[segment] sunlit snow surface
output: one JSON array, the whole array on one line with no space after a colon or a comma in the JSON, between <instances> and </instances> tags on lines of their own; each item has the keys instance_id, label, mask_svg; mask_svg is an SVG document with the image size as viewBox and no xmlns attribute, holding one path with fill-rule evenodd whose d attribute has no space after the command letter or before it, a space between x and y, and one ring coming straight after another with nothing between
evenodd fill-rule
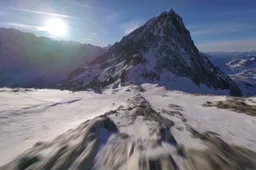
<instances>
[{"instance_id":1,"label":"sunlit snow surface","mask_svg":"<svg viewBox=\"0 0 256 170\"><path fill-rule=\"evenodd\" d=\"M256 117L250 116L244 114L231 111L224 109L218 109L214 107L205 107L201 106L207 101L221 101L226 99L226 96L214 96L210 95L206 96L199 95L185 94L181 92L166 91L164 88L159 87L153 88L149 85L146 89L151 88L150 90L146 91L143 95L150 103L154 109L158 110L163 109L167 109L169 104L173 104L178 105L184 110L180 111L187 120L186 124L191 126L200 132L204 132L209 131L217 133L221 136L222 139L231 144L243 146L256 151L256 135L254 135L256 130ZM179 143L185 143L188 141L184 140ZM256 97L252 98L252 100L256 101ZM180 121L178 119L177 126ZM171 119L175 122L175 120ZM175 138L175 132L174 135Z\"/></svg>"},{"instance_id":2,"label":"sunlit snow surface","mask_svg":"<svg viewBox=\"0 0 256 170\"><path fill-rule=\"evenodd\" d=\"M172 128L172 132L177 142L182 144L186 147L202 148L204 146L197 142L186 129L185 124L189 125L200 132L211 131L219 134L221 138L230 144L234 144L248 148L254 151L256 151L256 117L254 117L231 111L218 109L214 107L205 107L201 106L207 101L225 100L226 96L206 96L187 94L177 91L168 91L163 88L148 84L144 84L142 87L147 90L144 92L135 92L134 88L126 87L122 87L114 90L110 89L103 92L103 94L98 94L88 91L74 93L69 91L49 90L21 89L17 91L10 89L0 89L0 165L7 163L11 159L29 148L39 141L49 141L62 134L71 128L75 128L82 122L105 113L108 111L116 109L121 105L125 106L127 103L126 101L139 93L150 103L153 109L160 112L164 109L169 110L169 104L179 105L182 109L181 114L188 120L184 122L179 118L161 113L164 117L172 120L175 124ZM147 131L143 132L143 120L138 119L133 126L121 130L130 134L139 135L143 135L135 131L140 128L144 135L147 135ZM185 130L176 130L182 127ZM123 124L125 120L119 120ZM251 99L256 101L256 97Z\"/></svg>"},{"instance_id":3,"label":"sunlit snow surface","mask_svg":"<svg viewBox=\"0 0 256 170\"><path fill-rule=\"evenodd\" d=\"M65 132L71 128L77 127L81 123L84 121L95 117L117 107L128 99L133 93L105 94L96 94L92 92L79 92L73 93L68 91L48 90L33 90L27 91L21 90L18 92L14 92L9 89L1 89L0 96L0 165L4 163L14 156L16 156L32 146L35 143L39 141L48 141Z\"/></svg>"}]
</instances>

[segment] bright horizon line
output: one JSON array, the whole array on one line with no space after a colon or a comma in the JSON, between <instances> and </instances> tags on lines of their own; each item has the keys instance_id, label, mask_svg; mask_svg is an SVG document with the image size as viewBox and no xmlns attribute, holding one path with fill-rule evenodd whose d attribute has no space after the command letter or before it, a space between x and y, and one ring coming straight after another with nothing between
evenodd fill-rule
<instances>
[{"instance_id":1,"label":"bright horizon line","mask_svg":"<svg viewBox=\"0 0 256 170\"><path fill-rule=\"evenodd\" d=\"M243 43L246 42L246 41L255 43L256 46L256 41L252 40L230 40L228 41L218 41L209 43L199 44L195 44L199 51L203 53L222 53L220 52L227 53L235 53L252 52L256 52L256 50L255 49L251 50L236 51L228 50L224 50L208 51L200 50L200 46L209 46L207 47L213 46L216 44L221 44L219 45L223 46L223 44L228 45L228 43L232 44L232 42L239 42ZM24 31L24 30L11 27L5 28L7 27L0 27L1 28L8 29L12 29L17 30L23 33L27 33L32 34L37 37L40 38L48 38L52 40L58 41L73 42L73 43L88 44L93 46L97 46L102 48L106 47L110 45L112 46L114 43L119 42L120 42L122 38L118 41L117 41L112 44L103 45L99 45L87 42L84 42L73 40L64 39L64 38L51 35L47 36L40 36L35 34L35 33L28 31ZM36 29L41 30L42 27L38 26L34 26L19 24L11 23L9 24L14 26L29 27L33 27ZM124 35L123 37L124 37L128 35Z\"/></svg>"}]
</instances>

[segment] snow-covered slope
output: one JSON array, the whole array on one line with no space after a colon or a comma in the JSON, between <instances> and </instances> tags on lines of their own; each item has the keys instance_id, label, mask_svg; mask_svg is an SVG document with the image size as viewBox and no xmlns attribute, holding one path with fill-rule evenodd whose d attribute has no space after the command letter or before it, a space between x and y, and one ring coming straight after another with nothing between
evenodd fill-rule
<instances>
[{"instance_id":1,"label":"snow-covered slope","mask_svg":"<svg viewBox=\"0 0 256 170\"><path fill-rule=\"evenodd\" d=\"M150 84L144 84L140 87L134 86L121 87L116 89L109 89L100 94L96 94L92 92L76 92L52 90L16 89L0 89L0 170L13 170L18 168L26 170L49 169L75 170L80 169L114 169L118 170L125 169L141 170L146 169L153 170L158 169L184 169L188 170L221 169L255 169L256 149L256 117L234 111L202 106L207 101L213 102L226 100L226 96L204 96L187 94L177 91L169 91L162 87ZM255 105L256 98L240 98L250 105Z\"/></svg>"},{"instance_id":2,"label":"snow-covered slope","mask_svg":"<svg viewBox=\"0 0 256 170\"><path fill-rule=\"evenodd\" d=\"M0 28L0 87L6 86L11 87L51 87L55 86L60 83L63 78L65 78L70 71L82 65L85 61L90 59L94 56L97 56L103 53L106 50L99 47L88 44L83 44L72 42L58 41L43 37L37 37L30 33L24 33L20 31L14 29L10 29Z\"/></svg>"},{"instance_id":3,"label":"snow-covered slope","mask_svg":"<svg viewBox=\"0 0 256 170\"><path fill-rule=\"evenodd\" d=\"M158 84L174 90L182 90L186 92L197 93L229 94L229 92L233 95L241 95L240 90L232 80L217 68L213 66L209 60L202 54L198 50L195 46L192 40L189 32L185 27L180 16L179 16L172 10L151 19L146 23L125 37L119 42L114 44L109 51L98 57L89 64L73 71L63 85L64 88L70 88L80 90L90 88L99 89L109 86L114 88L121 85L140 84L148 82Z\"/></svg>"},{"instance_id":4,"label":"snow-covered slope","mask_svg":"<svg viewBox=\"0 0 256 170\"><path fill-rule=\"evenodd\" d=\"M245 69L249 69L256 68L256 56L247 56L251 58L245 58L245 57L241 59L242 58L233 58L232 60L227 63L226 62L226 66L233 70L240 70L240 71Z\"/></svg>"},{"instance_id":5,"label":"snow-covered slope","mask_svg":"<svg viewBox=\"0 0 256 170\"><path fill-rule=\"evenodd\" d=\"M100 95L92 92L85 92L73 93L69 91L49 90L20 89L18 92L14 90L5 88L0 90L0 166L15 155L19 154L30 147L35 143L42 140L47 141L51 140L70 129L77 126L84 121L95 117L112 109L114 109L126 102L127 99L132 96L132 93L112 94L104 94Z\"/></svg>"},{"instance_id":6,"label":"snow-covered slope","mask_svg":"<svg viewBox=\"0 0 256 170\"><path fill-rule=\"evenodd\" d=\"M207 54L210 60L218 67L224 72L229 75L232 80L238 84L238 85L242 91L243 95L249 96L256 95L256 52L245 52L243 53L211 53Z\"/></svg>"},{"instance_id":7,"label":"snow-covered slope","mask_svg":"<svg viewBox=\"0 0 256 170\"><path fill-rule=\"evenodd\" d=\"M226 63L226 67L228 67L231 71L232 69L233 74L230 74L230 77L238 84L244 95L250 96L251 95L256 95L256 56L248 56L238 59L232 59L230 62Z\"/></svg>"}]
</instances>

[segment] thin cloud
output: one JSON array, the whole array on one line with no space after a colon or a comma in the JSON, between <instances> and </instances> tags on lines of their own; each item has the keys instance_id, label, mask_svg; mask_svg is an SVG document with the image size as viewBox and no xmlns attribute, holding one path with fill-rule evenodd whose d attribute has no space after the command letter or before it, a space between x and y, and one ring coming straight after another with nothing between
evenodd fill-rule
<instances>
[{"instance_id":1,"label":"thin cloud","mask_svg":"<svg viewBox=\"0 0 256 170\"><path fill-rule=\"evenodd\" d=\"M105 35L108 35L111 34L107 31L106 31L101 32Z\"/></svg>"},{"instance_id":2,"label":"thin cloud","mask_svg":"<svg viewBox=\"0 0 256 170\"><path fill-rule=\"evenodd\" d=\"M71 0L65 0L68 2L74 5L86 8L94 9L98 9L108 11L107 9L101 8L94 6L83 3L77 1Z\"/></svg>"},{"instance_id":3,"label":"thin cloud","mask_svg":"<svg viewBox=\"0 0 256 170\"><path fill-rule=\"evenodd\" d=\"M13 23L10 22L6 23L6 25L16 28L29 30L34 31L45 31L45 28L41 26L30 25L19 23Z\"/></svg>"},{"instance_id":4,"label":"thin cloud","mask_svg":"<svg viewBox=\"0 0 256 170\"><path fill-rule=\"evenodd\" d=\"M9 7L9 9L17 11L20 11L30 13L38 14L43 15L47 15L56 17L67 18L79 19L81 18L69 15L60 14L54 13L43 12L41 11L31 10L20 8Z\"/></svg>"},{"instance_id":5,"label":"thin cloud","mask_svg":"<svg viewBox=\"0 0 256 170\"><path fill-rule=\"evenodd\" d=\"M199 51L209 52L222 51L229 52L238 51L236 52L252 51L256 49L256 39L254 40L227 40L214 42L202 44L198 44L197 47L201 50Z\"/></svg>"},{"instance_id":6,"label":"thin cloud","mask_svg":"<svg viewBox=\"0 0 256 170\"><path fill-rule=\"evenodd\" d=\"M210 28L204 29L193 31L191 31L191 35L204 35L208 34L223 33L230 32L234 32L238 31L242 29L242 27L222 27L218 28Z\"/></svg>"},{"instance_id":7,"label":"thin cloud","mask_svg":"<svg viewBox=\"0 0 256 170\"><path fill-rule=\"evenodd\" d=\"M94 36L98 36L100 34L97 32L90 32L89 34L93 35Z\"/></svg>"},{"instance_id":8,"label":"thin cloud","mask_svg":"<svg viewBox=\"0 0 256 170\"><path fill-rule=\"evenodd\" d=\"M130 33L136 29L141 26L141 21L135 20L136 21L131 21L125 24L124 25L124 31L125 35L129 34Z\"/></svg>"},{"instance_id":9,"label":"thin cloud","mask_svg":"<svg viewBox=\"0 0 256 170\"><path fill-rule=\"evenodd\" d=\"M244 14L248 15L246 14L252 14L256 13L256 10L254 9L245 9L247 10L242 10L230 11L226 11L215 13L213 13L213 15L217 16L215 15L222 16L228 16L226 15L232 16L230 15L235 16Z\"/></svg>"},{"instance_id":10,"label":"thin cloud","mask_svg":"<svg viewBox=\"0 0 256 170\"><path fill-rule=\"evenodd\" d=\"M191 35L196 36L206 35L211 34L217 34L224 33L235 32L239 31L246 30L256 29L256 27L251 25L239 24L235 24L229 23L231 24L225 24L211 25L205 26L201 25L197 26L191 26L187 27L190 28Z\"/></svg>"},{"instance_id":11,"label":"thin cloud","mask_svg":"<svg viewBox=\"0 0 256 170\"><path fill-rule=\"evenodd\" d=\"M66 1L75 5L77 5L88 8L95 9L96 7L86 4L75 1L71 0L66 0Z\"/></svg>"},{"instance_id":12,"label":"thin cloud","mask_svg":"<svg viewBox=\"0 0 256 170\"><path fill-rule=\"evenodd\" d=\"M5 11L1 10L0 11L0 16L3 16L7 13Z\"/></svg>"},{"instance_id":13,"label":"thin cloud","mask_svg":"<svg viewBox=\"0 0 256 170\"><path fill-rule=\"evenodd\" d=\"M83 38L82 41L91 41L93 39L91 38Z\"/></svg>"},{"instance_id":14,"label":"thin cloud","mask_svg":"<svg viewBox=\"0 0 256 170\"><path fill-rule=\"evenodd\" d=\"M105 20L108 22L118 22L116 21L120 20L121 14L117 12L111 12L111 13L105 16Z\"/></svg>"}]
</instances>

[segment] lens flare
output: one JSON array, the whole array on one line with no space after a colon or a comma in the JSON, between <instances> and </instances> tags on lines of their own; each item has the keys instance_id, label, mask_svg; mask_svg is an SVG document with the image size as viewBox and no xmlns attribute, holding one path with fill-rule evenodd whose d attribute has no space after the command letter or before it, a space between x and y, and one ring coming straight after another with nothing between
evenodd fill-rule
<instances>
[{"instance_id":1,"label":"lens flare","mask_svg":"<svg viewBox=\"0 0 256 170\"><path fill-rule=\"evenodd\" d=\"M66 36L68 31L68 27L66 23L63 20L55 18L54 18L47 20L44 27L46 31L47 31L51 34L55 36L62 37Z\"/></svg>"}]
</instances>

